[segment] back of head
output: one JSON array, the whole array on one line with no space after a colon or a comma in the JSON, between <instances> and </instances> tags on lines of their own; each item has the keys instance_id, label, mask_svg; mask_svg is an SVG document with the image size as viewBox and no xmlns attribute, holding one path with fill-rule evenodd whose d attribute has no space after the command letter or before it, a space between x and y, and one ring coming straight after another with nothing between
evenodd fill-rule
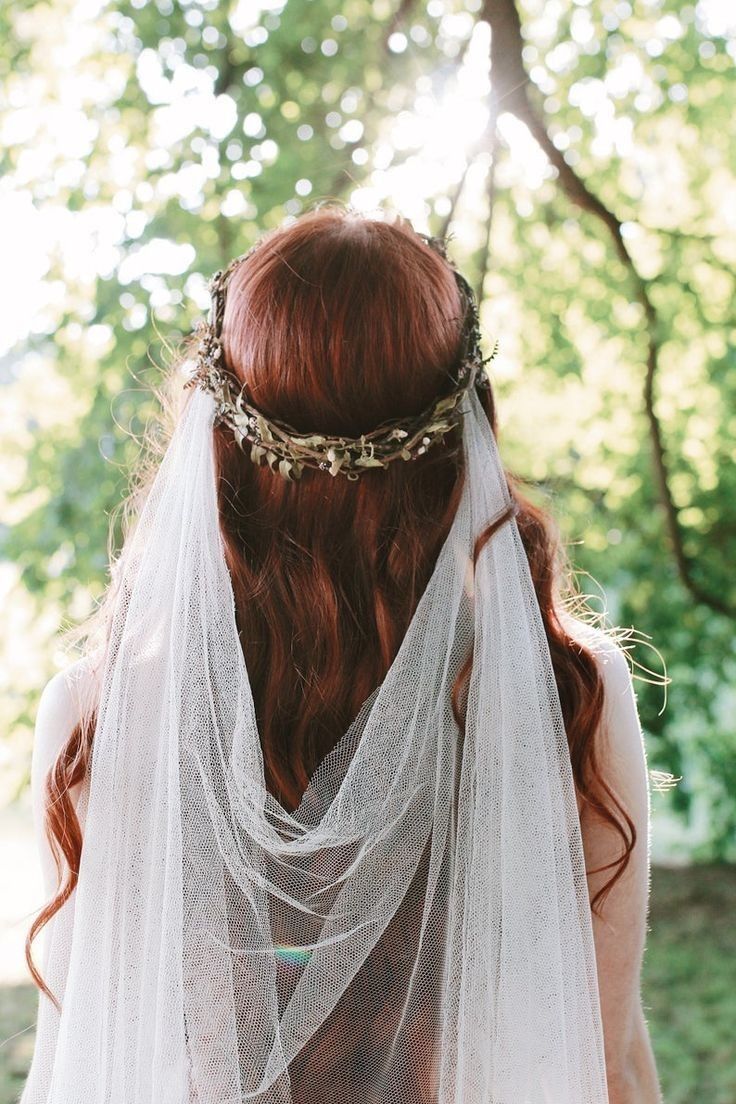
<instances>
[{"instance_id":1,"label":"back of head","mask_svg":"<svg viewBox=\"0 0 736 1104\"><path fill-rule=\"evenodd\" d=\"M402 219L379 221L336 207L313 210L290 225L265 234L256 250L235 270L228 289L222 337L229 368L246 385L259 408L292 424L295 429L353 436L370 430L386 419L414 414L449 386L457 354L463 312L452 270Z\"/></svg>"},{"instance_id":2,"label":"back of head","mask_svg":"<svg viewBox=\"0 0 736 1104\"><path fill-rule=\"evenodd\" d=\"M311 774L385 674L399 646L449 528L462 488L461 431L459 427L422 456L364 472L358 482L307 468L296 484L250 462L226 426L215 428L221 525L233 584L241 638L252 681L269 784L285 804L296 803ZM404 220L379 221L338 208L322 208L266 235L230 278L221 329L226 368L264 414L290 424L295 430L353 437L370 431L387 420L416 414L453 387L461 340L463 309L452 269Z\"/></svg>"}]
</instances>

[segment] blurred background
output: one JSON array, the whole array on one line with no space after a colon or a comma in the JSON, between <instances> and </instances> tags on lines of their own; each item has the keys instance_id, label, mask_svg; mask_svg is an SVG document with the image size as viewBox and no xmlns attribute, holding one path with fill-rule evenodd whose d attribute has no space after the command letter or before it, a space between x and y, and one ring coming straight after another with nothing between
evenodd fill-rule
<instances>
[{"instance_id":1,"label":"blurred background","mask_svg":"<svg viewBox=\"0 0 736 1104\"><path fill-rule=\"evenodd\" d=\"M28 781L35 708L44 682L71 659L55 635L87 614L106 582L108 530L153 403L150 391L175 346L208 307L206 279L270 228L323 201L340 200L361 211L398 210L419 230L452 235L450 253L478 289L485 340L500 343L492 368L505 461L554 513L590 604L612 624L635 629L636 688L651 770L674 773L680 783L652 792L653 893L644 996L667 1103L732 1104L736 1098L732 1029L736 1016L736 644L736 356L734 348L736 6L727 0L308 0L22 0L0 8L0 239L3 244L0 345L2 684L0 911L0 1104L15 1100L30 1060L37 997L22 959L24 934L43 898L31 827Z\"/></svg>"}]
</instances>

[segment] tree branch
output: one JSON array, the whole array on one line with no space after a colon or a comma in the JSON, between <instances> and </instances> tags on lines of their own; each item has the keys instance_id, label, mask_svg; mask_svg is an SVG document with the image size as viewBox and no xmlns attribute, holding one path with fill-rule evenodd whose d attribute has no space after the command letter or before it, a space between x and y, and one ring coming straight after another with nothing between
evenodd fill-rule
<instances>
[{"instance_id":1,"label":"tree branch","mask_svg":"<svg viewBox=\"0 0 736 1104\"><path fill-rule=\"evenodd\" d=\"M384 50L388 51L388 41L392 34L403 27L410 16L416 4L416 0L400 0L399 5L390 20L384 36Z\"/></svg>"},{"instance_id":2,"label":"tree branch","mask_svg":"<svg viewBox=\"0 0 736 1104\"><path fill-rule=\"evenodd\" d=\"M474 152L465 163L462 173L454 188L449 195L450 205L447 212L443 217L439 228L437 236L442 238L446 237L462 194L469 169L475 157Z\"/></svg>"},{"instance_id":3,"label":"tree branch","mask_svg":"<svg viewBox=\"0 0 736 1104\"><path fill-rule=\"evenodd\" d=\"M558 184L572 202L602 222L612 239L617 256L627 270L644 313L647 331L646 369L643 392L644 406L649 427L655 482L679 578L692 597L698 602L728 617L736 617L736 611L718 596L706 592L693 576L692 565L684 547L684 534L670 487L668 464L661 425L655 410L654 385L659 363L658 317L649 292L649 284L640 274L624 240L621 220L587 186L553 143L544 121L542 110L533 103L529 95L530 81L525 69L522 56L523 43L519 16L514 0L484 0L481 16L491 27L491 63L493 92L498 110L509 111L524 124L557 171Z\"/></svg>"},{"instance_id":4,"label":"tree branch","mask_svg":"<svg viewBox=\"0 0 736 1104\"><path fill-rule=\"evenodd\" d=\"M497 155L498 150L497 113L496 105L492 104L491 111L486 132L489 142L490 161L486 192L487 202L487 213L485 227L484 242L481 255L481 266L476 289L476 297L479 305L483 299L485 281L490 267L490 247L495 204Z\"/></svg>"}]
</instances>

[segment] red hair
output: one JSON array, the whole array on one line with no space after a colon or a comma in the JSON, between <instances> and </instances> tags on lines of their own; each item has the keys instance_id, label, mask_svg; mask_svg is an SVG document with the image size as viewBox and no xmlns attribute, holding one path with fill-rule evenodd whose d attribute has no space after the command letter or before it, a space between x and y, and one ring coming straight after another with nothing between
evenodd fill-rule
<instances>
[{"instance_id":1,"label":"red hair","mask_svg":"<svg viewBox=\"0 0 736 1104\"><path fill-rule=\"evenodd\" d=\"M220 523L235 597L237 624L252 686L263 751L266 785L285 807L295 809L312 773L385 675L399 647L456 512L464 480L460 427L415 461L367 471L355 482L307 468L297 483L250 462L225 425L214 429ZM462 322L460 298L451 268L402 220L376 221L333 206L314 210L263 237L258 249L232 274L227 294L222 339L228 369L247 385L257 407L301 430L355 436L388 419L418 412L451 386ZM624 871L636 839L634 823L601 774L594 737L602 716L605 690L594 653L568 633L559 617L568 569L554 522L522 493L517 479L507 474L517 522L529 560L556 677L579 801L619 832L624 848L611 877L593 898L593 910ZM25 947L33 980L51 997L30 956L31 940L63 904L76 886L83 837L68 789L83 780L90 760L95 718L87 716L68 737L47 780L46 832L67 863L58 891L33 922ZM452 703L459 729L464 728L462 701L472 665L472 652L456 678ZM494 435L497 420L492 388L479 393ZM507 517L478 535L473 559Z\"/></svg>"}]
</instances>

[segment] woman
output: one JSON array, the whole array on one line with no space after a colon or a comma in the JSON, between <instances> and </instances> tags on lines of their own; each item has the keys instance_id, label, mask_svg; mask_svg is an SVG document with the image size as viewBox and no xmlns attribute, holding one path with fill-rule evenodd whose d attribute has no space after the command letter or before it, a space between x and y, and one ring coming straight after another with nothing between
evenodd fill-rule
<instances>
[{"instance_id":1,"label":"woman","mask_svg":"<svg viewBox=\"0 0 736 1104\"><path fill-rule=\"evenodd\" d=\"M210 320L198 330L196 352L171 376L182 403L173 437L139 509L101 612L102 638L41 696L33 761L33 791L48 892L53 898L30 930L29 961L41 990L36 1051L22 1103L284 1102L284 1104L653 1104L661 1098L638 989L648 905L648 782L637 710L625 654L604 634L572 618L563 599L564 565L552 525L503 470L495 445L496 411L480 348L474 296L439 243L400 221L373 220L327 206L267 235L212 280ZM30 961L30 938L50 921L42 977ZM58 880L49 844L62 856Z\"/></svg>"}]
</instances>

